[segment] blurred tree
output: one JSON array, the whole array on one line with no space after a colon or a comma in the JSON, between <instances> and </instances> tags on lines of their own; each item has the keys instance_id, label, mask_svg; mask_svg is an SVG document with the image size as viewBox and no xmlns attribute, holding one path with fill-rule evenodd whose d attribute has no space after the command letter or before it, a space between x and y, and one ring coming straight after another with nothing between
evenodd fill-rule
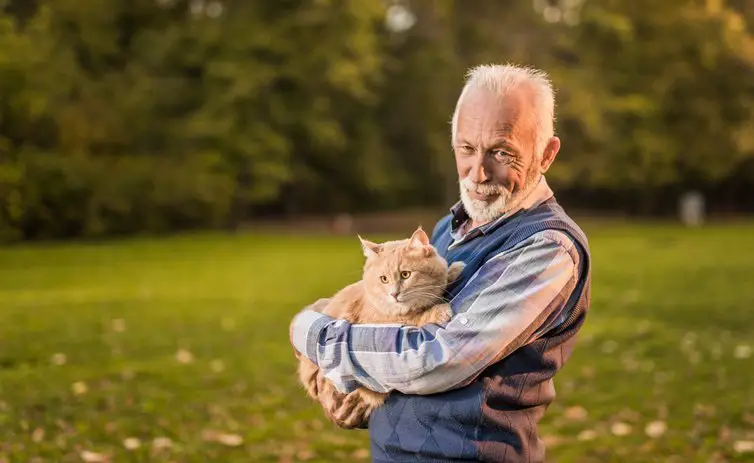
<instances>
[{"instance_id":1,"label":"blurred tree","mask_svg":"<svg viewBox=\"0 0 754 463\"><path fill-rule=\"evenodd\" d=\"M664 2L614 0L605 2L584 2L576 26L562 28L560 41L576 59L575 65L558 67L555 73L560 89L561 127L568 137L568 147L574 150L554 170L560 183L583 188L599 188L636 194L647 213L659 202L656 197L659 189L671 186L697 188L723 180L754 153L749 130L753 114L754 82L752 78L754 42L742 16L719 0L699 1L671 0Z\"/></svg>"},{"instance_id":2,"label":"blurred tree","mask_svg":"<svg viewBox=\"0 0 754 463\"><path fill-rule=\"evenodd\" d=\"M549 70L558 91L558 131L564 141L563 151L549 176L557 190L595 204L654 212L664 209L682 189L701 189L735 206L748 204L739 194L754 184L754 136L750 129L754 108L754 43L750 29L754 16L753 4L747 0L639 1L534 0L530 2L502 2L495 0L282 0L273 3L223 0L0 0L0 239L89 236L196 227L234 226L259 215L359 211L452 203L457 196L457 181L450 148L450 118L468 66L488 62L522 62Z\"/></svg>"}]
</instances>

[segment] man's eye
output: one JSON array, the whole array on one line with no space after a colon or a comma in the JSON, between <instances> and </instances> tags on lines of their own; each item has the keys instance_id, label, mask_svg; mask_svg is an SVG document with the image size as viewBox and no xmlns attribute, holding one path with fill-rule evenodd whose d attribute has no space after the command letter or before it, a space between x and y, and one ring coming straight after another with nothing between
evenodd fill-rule
<instances>
[{"instance_id":1,"label":"man's eye","mask_svg":"<svg viewBox=\"0 0 754 463\"><path fill-rule=\"evenodd\" d=\"M464 145L466 146L460 146L458 149L459 153L463 155L470 155L474 153L474 149L470 146Z\"/></svg>"}]
</instances>

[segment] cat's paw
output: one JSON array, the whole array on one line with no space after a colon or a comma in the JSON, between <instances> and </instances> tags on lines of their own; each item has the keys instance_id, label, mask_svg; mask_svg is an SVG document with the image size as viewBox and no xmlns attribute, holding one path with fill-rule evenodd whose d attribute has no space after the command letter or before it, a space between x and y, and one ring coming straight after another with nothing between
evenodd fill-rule
<instances>
[{"instance_id":1,"label":"cat's paw","mask_svg":"<svg viewBox=\"0 0 754 463\"><path fill-rule=\"evenodd\" d=\"M455 281L461 274L466 265L464 262L459 261L453 263L449 266L448 273L448 283Z\"/></svg>"},{"instance_id":2,"label":"cat's paw","mask_svg":"<svg viewBox=\"0 0 754 463\"><path fill-rule=\"evenodd\" d=\"M375 392L366 388L360 388L355 391L359 394L362 401L364 401L368 406L372 408L376 408L382 405L387 398L387 394Z\"/></svg>"},{"instance_id":3,"label":"cat's paw","mask_svg":"<svg viewBox=\"0 0 754 463\"><path fill-rule=\"evenodd\" d=\"M435 306L426 312L420 321L418 326L422 326L430 323L435 324L444 325L448 323L452 317L452 310L449 304L440 304Z\"/></svg>"}]
</instances>

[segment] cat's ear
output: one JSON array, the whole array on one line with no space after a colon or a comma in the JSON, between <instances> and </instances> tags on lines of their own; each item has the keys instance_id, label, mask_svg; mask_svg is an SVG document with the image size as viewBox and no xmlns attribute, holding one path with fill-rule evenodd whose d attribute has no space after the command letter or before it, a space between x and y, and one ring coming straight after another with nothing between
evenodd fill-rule
<instances>
[{"instance_id":1,"label":"cat's ear","mask_svg":"<svg viewBox=\"0 0 754 463\"><path fill-rule=\"evenodd\" d=\"M357 235L361 243L364 255L364 256L368 258L377 256L381 249L380 245L364 239Z\"/></svg>"},{"instance_id":2,"label":"cat's ear","mask_svg":"<svg viewBox=\"0 0 754 463\"><path fill-rule=\"evenodd\" d=\"M408 248L418 249L424 251L425 257L430 257L434 252L434 250L430 243L429 237L424 231L420 225L412 235L409 241Z\"/></svg>"}]
</instances>

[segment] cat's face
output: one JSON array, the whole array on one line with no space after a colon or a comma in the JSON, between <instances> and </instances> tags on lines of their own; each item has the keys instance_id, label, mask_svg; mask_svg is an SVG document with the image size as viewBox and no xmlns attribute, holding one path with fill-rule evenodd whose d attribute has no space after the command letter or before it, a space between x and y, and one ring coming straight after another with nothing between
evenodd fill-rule
<instances>
[{"instance_id":1,"label":"cat's face","mask_svg":"<svg viewBox=\"0 0 754 463\"><path fill-rule=\"evenodd\" d=\"M409 239L378 244L361 239L366 258L363 279L367 296L375 307L391 314L404 315L427 308L443 302L442 296L448 281L448 264L430 244L426 233L420 227Z\"/></svg>"}]
</instances>

